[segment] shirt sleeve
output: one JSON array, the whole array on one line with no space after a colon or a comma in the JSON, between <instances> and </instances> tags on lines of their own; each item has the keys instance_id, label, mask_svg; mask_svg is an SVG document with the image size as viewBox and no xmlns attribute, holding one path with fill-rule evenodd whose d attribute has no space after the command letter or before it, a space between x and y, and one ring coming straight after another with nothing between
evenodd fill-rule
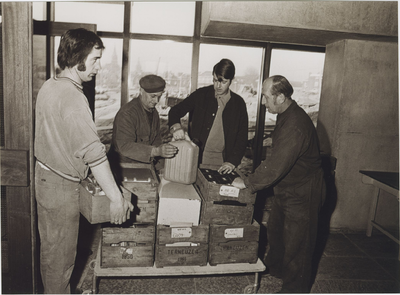
<instances>
[{"instance_id":1,"label":"shirt sleeve","mask_svg":"<svg viewBox=\"0 0 400 295\"><path fill-rule=\"evenodd\" d=\"M171 108L168 114L168 124L169 128L173 125L177 123L181 123L180 119L185 116L188 112L190 112L195 108L195 104L198 91L195 91L181 102Z\"/></svg>"},{"instance_id":2,"label":"shirt sleeve","mask_svg":"<svg viewBox=\"0 0 400 295\"><path fill-rule=\"evenodd\" d=\"M249 175L248 177L244 179L245 185L250 188L253 193L257 191L271 186L275 184L284 177L291 169L301 154L302 148L305 141L305 137L299 129L294 126L292 127L287 126L279 131L279 135L273 138L271 155L264 160L257 168L254 173Z\"/></svg>"},{"instance_id":3,"label":"shirt sleeve","mask_svg":"<svg viewBox=\"0 0 400 295\"><path fill-rule=\"evenodd\" d=\"M73 152L73 156L82 160L91 167L94 167L107 160L105 146L101 142L99 137L89 109L87 108L81 108L69 113L64 119L66 121L65 126L69 126L67 130L69 141L69 150Z\"/></svg>"}]
</instances>

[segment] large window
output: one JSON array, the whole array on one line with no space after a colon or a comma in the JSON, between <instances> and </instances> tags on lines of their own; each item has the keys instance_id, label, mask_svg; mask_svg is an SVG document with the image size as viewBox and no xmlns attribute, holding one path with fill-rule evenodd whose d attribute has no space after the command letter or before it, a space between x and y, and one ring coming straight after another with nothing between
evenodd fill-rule
<instances>
[{"instance_id":1,"label":"large window","mask_svg":"<svg viewBox=\"0 0 400 295\"><path fill-rule=\"evenodd\" d=\"M131 27L131 32L135 33L154 34L172 35L189 36L193 36L194 30L194 22L195 2L132 2Z\"/></svg>"},{"instance_id":2,"label":"large window","mask_svg":"<svg viewBox=\"0 0 400 295\"><path fill-rule=\"evenodd\" d=\"M122 32L124 20L123 17L124 7L122 3L102 2L91 3L89 2L73 2L55 1L55 21L81 23L86 23L97 24L97 31L107 31Z\"/></svg>"},{"instance_id":3,"label":"large window","mask_svg":"<svg viewBox=\"0 0 400 295\"><path fill-rule=\"evenodd\" d=\"M277 49L273 49L271 55L270 76L275 75L281 75L286 77L295 89L292 97L309 115L312 119L315 125L317 124L317 119L319 108L322 78L325 54L317 52L312 52L289 50ZM268 113L266 116L266 125L274 125L276 120L276 115L272 115Z\"/></svg>"},{"instance_id":4,"label":"large window","mask_svg":"<svg viewBox=\"0 0 400 295\"><path fill-rule=\"evenodd\" d=\"M265 117L259 113L261 102L260 90L262 81L268 75L280 74L286 76L295 88L294 99L309 113L315 124L317 118L324 57L324 53L310 52L318 50L292 45L296 50L272 49L279 44L241 40L230 40L215 38L205 38L200 35L201 19L197 19L196 9L201 10L201 2L188 2L184 1L170 2L93 2L55 1L57 2L33 2L33 16L36 21L46 21L48 7L53 11L52 20L60 23L61 28L68 29L68 23L87 25L92 24L91 28L96 29L106 47L101 60L102 68L96 78L94 110L94 118L101 139L107 146L110 142L115 115L122 105L137 96L139 92L139 79L146 74L156 74L162 76L167 82L166 92L157 106L160 116L163 132L168 132L166 126L169 109L184 99L197 88L212 84L212 67L223 58L229 58L235 63L236 74L230 89L242 96L246 103L249 117L248 150L243 162L250 167L253 160L252 150L255 144L261 147L263 143L253 141L262 130L256 131L264 127L264 147L268 142L268 137L271 133L275 124L276 117L266 113L264 122L256 123ZM45 68L44 56L37 55L37 65L41 72L35 79L42 81ZM53 38L55 60L61 31L50 35L59 37ZM34 38L40 41L40 50L53 47L45 46L46 38ZM262 56L267 53L271 51L271 56ZM269 74L264 70L269 67ZM52 61L56 67L56 60Z\"/></svg>"}]
</instances>

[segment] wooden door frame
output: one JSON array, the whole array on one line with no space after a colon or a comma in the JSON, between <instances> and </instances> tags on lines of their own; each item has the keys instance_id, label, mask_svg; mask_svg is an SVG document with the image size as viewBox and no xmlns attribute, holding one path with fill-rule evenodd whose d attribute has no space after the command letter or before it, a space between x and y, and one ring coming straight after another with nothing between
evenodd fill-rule
<instances>
[{"instance_id":1,"label":"wooden door frame","mask_svg":"<svg viewBox=\"0 0 400 295\"><path fill-rule=\"evenodd\" d=\"M33 69L32 64L32 54L33 50L32 43L33 28L32 21L32 2L2 2L2 46L3 80L4 124L4 145L1 149L1 183L6 186L7 225L9 278L9 289L2 292L23 293L36 293L37 289L36 279L37 269L36 224L36 213L34 196L33 119L32 80Z\"/></svg>"}]
</instances>

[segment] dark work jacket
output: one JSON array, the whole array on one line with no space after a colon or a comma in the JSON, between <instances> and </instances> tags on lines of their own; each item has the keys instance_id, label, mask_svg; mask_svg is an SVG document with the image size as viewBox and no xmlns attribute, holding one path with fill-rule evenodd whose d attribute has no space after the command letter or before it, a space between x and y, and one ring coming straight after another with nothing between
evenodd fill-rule
<instances>
[{"instance_id":1,"label":"dark work jacket","mask_svg":"<svg viewBox=\"0 0 400 295\"><path fill-rule=\"evenodd\" d=\"M316 173L322 173L319 145L316 130L310 118L304 110L294 101L283 113L277 115L276 127L272 135L272 145L271 154L259 165L253 174L251 174L244 180L247 187L250 187L253 192L272 186L275 186L274 190L284 189L288 187L293 187L301 185L305 183Z\"/></svg>"},{"instance_id":2,"label":"dark work jacket","mask_svg":"<svg viewBox=\"0 0 400 295\"><path fill-rule=\"evenodd\" d=\"M137 162L151 163L153 160L151 156L151 151L154 146L158 146L162 144L160 129L160 121L158 113L155 108L153 112L153 118L151 128L150 126L146 112L141 103L140 97L137 97L121 107L116 116L113 125L113 131L111 148L108 155L110 160L116 160L122 162Z\"/></svg>"},{"instance_id":3,"label":"dark work jacket","mask_svg":"<svg viewBox=\"0 0 400 295\"><path fill-rule=\"evenodd\" d=\"M180 123L180 119L189 112L190 114L190 131L189 135L192 140L199 145L200 151L200 164L203 151L217 112L218 104L213 85L205 87L200 88L192 93L192 94L171 109L168 116L169 121L168 124L170 127L176 123ZM223 153L223 160L237 166L240 164L245 152L248 136L248 116L245 102L242 97L231 91L231 97L225 107L222 115L224 132L225 146Z\"/></svg>"}]
</instances>

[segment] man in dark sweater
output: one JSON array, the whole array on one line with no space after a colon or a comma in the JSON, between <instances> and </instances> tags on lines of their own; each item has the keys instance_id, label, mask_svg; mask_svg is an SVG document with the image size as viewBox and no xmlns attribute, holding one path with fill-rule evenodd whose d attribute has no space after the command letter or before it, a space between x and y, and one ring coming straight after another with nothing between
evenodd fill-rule
<instances>
[{"instance_id":1,"label":"man in dark sweater","mask_svg":"<svg viewBox=\"0 0 400 295\"><path fill-rule=\"evenodd\" d=\"M232 184L241 189L247 187L253 192L273 186L274 190L271 212L267 227L267 235L270 248L265 261L272 276L282 278L283 282L281 293L305 293L310 291L312 256L315 248L319 211L325 199L325 188L318 141L316 130L309 116L291 97L293 89L287 79L281 76L271 76L264 81L262 91L262 102L270 113L278 114L275 129L272 136L272 152L259 166L254 173L243 179L237 177Z\"/></svg>"},{"instance_id":2,"label":"man in dark sweater","mask_svg":"<svg viewBox=\"0 0 400 295\"><path fill-rule=\"evenodd\" d=\"M213 67L213 85L201 88L197 90L177 105L171 108L168 116L169 120L168 124L175 140L184 139L184 132L180 123L180 119L188 113L190 114L190 126L189 135L192 140L199 145L200 151L200 156L199 163L203 164L220 165L219 173L230 173L240 164L245 152L248 136L248 118L246 105L242 97L233 92L229 89L235 74L235 67L232 61L228 59L223 59Z\"/></svg>"}]
</instances>

